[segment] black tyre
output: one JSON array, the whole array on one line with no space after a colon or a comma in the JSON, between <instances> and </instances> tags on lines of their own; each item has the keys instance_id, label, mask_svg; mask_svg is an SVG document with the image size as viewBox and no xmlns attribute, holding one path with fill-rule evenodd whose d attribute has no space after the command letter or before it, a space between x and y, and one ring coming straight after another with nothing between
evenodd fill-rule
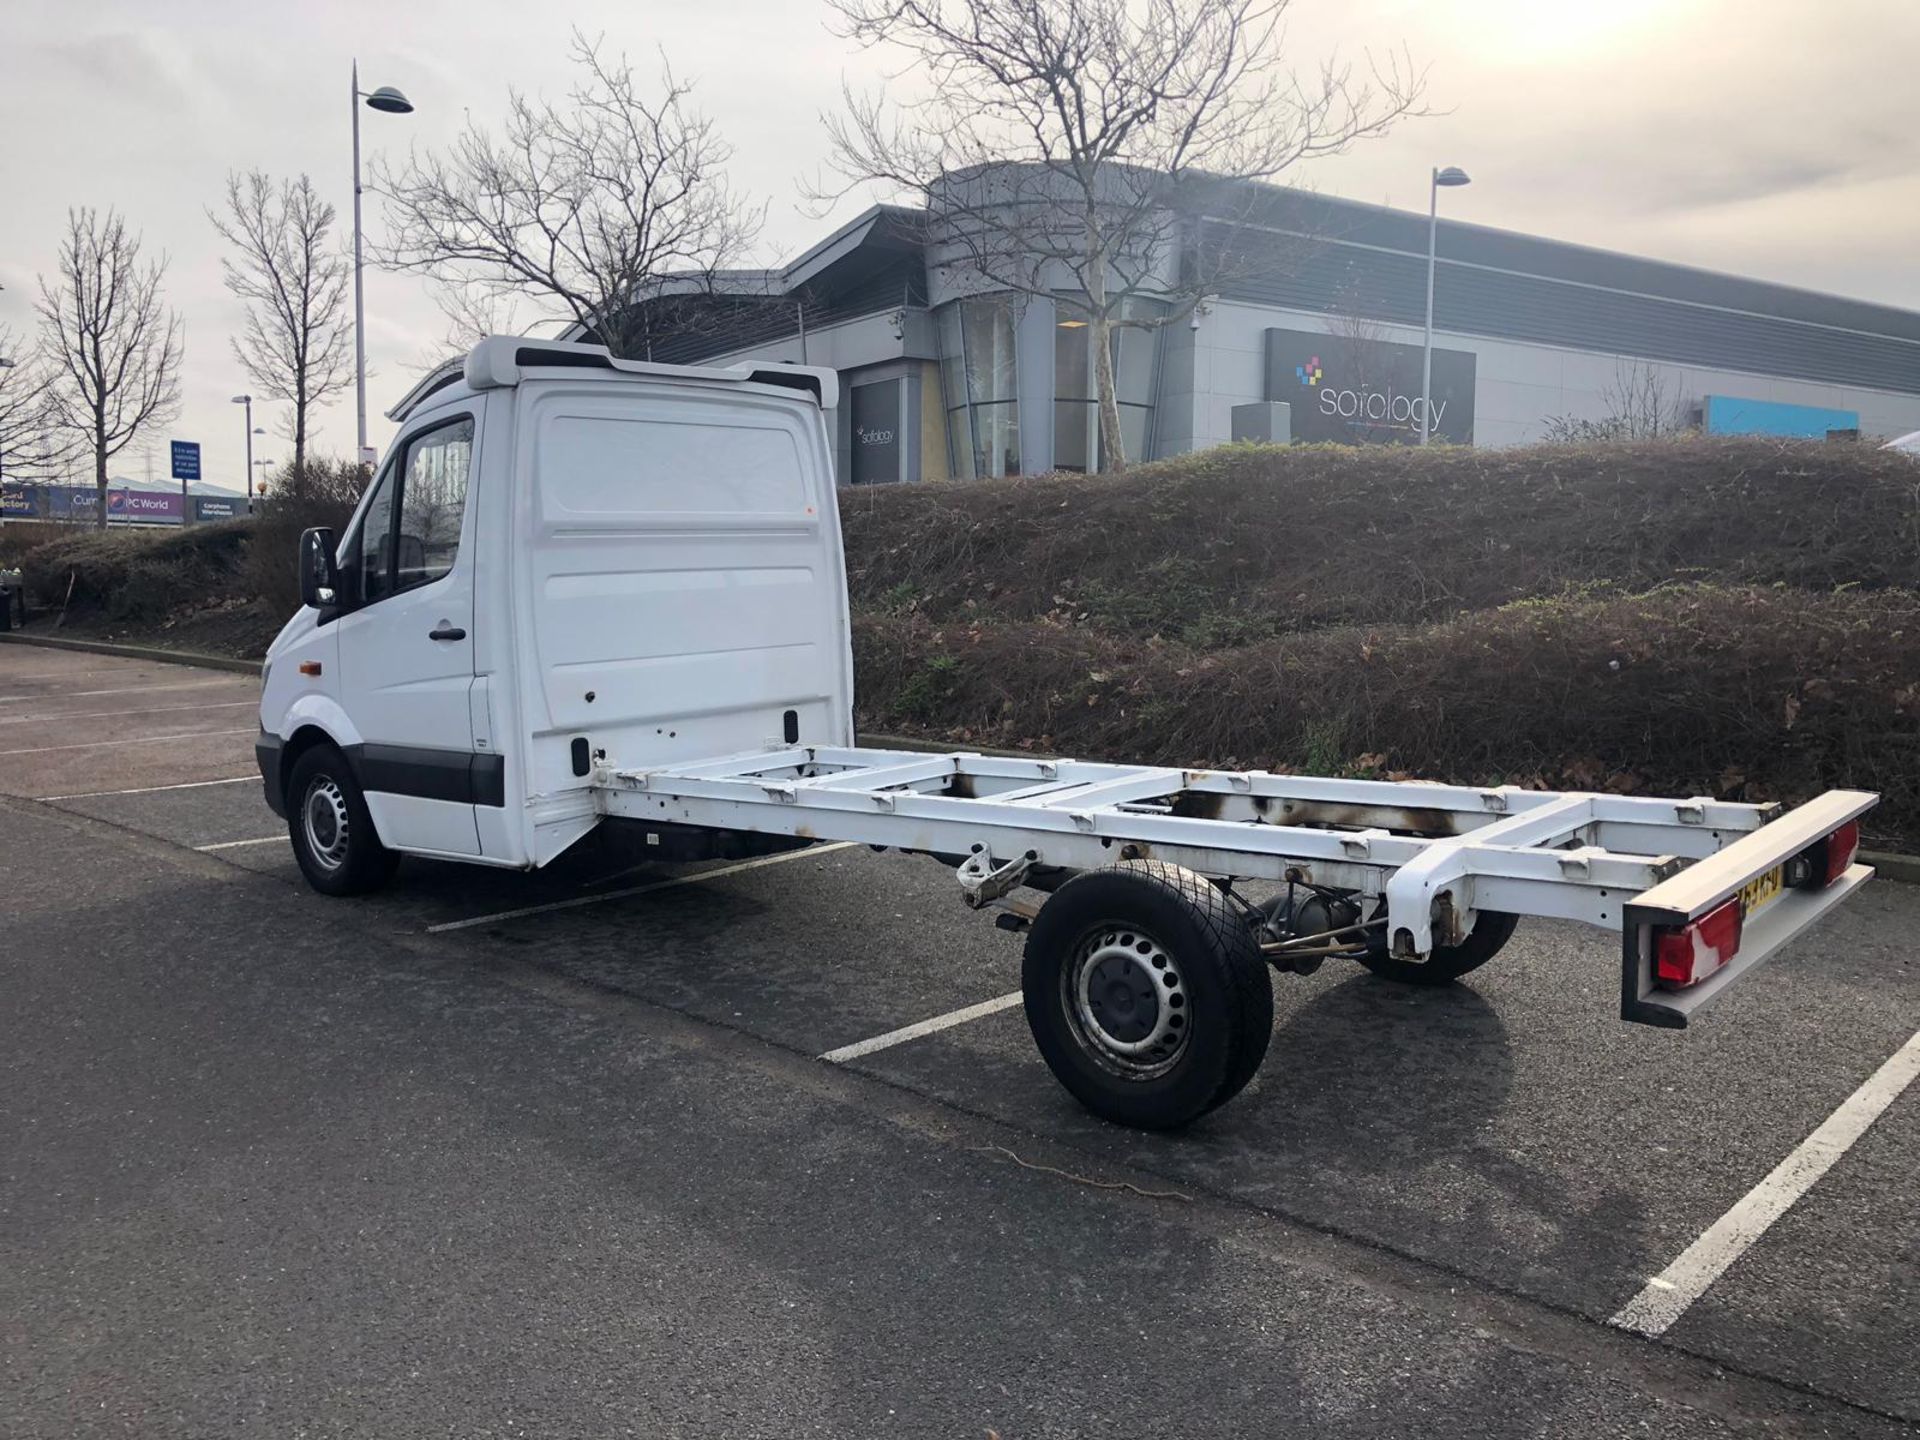
<instances>
[{"instance_id":1,"label":"black tyre","mask_svg":"<svg viewBox=\"0 0 1920 1440\"><path fill-rule=\"evenodd\" d=\"M1200 876L1175 866L1137 860L1078 875L1062 885L1042 907L1028 933L1023 968L1024 1007L1038 1050L1061 1083L1090 1110L1109 1121L1145 1129L1179 1128L1238 1094L1259 1067L1271 1036L1273 1015L1270 979L1251 926L1219 890Z\"/></svg>"},{"instance_id":2,"label":"black tyre","mask_svg":"<svg viewBox=\"0 0 1920 1440\"><path fill-rule=\"evenodd\" d=\"M1425 961L1411 961L1384 955L1369 955L1360 962L1376 975L1395 982L1433 986L1447 984L1476 969L1494 957L1514 934L1518 916L1507 912L1481 911L1476 914L1475 927L1459 945L1436 948Z\"/></svg>"},{"instance_id":3,"label":"black tyre","mask_svg":"<svg viewBox=\"0 0 1920 1440\"><path fill-rule=\"evenodd\" d=\"M292 845L301 870L312 887L325 894L343 896L370 892L390 881L400 857L380 843L363 794L340 751L323 744L307 751L297 758L288 781L286 807Z\"/></svg>"}]
</instances>

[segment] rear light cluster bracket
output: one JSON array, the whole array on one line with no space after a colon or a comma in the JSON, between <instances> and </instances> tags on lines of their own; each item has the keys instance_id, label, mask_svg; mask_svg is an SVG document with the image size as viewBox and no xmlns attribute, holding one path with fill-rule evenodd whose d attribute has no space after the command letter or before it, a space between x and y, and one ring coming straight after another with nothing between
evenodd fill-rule
<instances>
[{"instance_id":1,"label":"rear light cluster bracket","mask_svg":"<svg viewBox=\"0 0 1920 1440\"><path fill-rule=\"evenodd\" d=\"M1742 974L1758 965L1872 874L1856 863L1860 837L1859 816L1877 798L1860 792L1831 792L1636 897L1623 910L1622 1019L1672 1028L1685 1027L1688 1016Z\"/></svg>"}]
</instances>

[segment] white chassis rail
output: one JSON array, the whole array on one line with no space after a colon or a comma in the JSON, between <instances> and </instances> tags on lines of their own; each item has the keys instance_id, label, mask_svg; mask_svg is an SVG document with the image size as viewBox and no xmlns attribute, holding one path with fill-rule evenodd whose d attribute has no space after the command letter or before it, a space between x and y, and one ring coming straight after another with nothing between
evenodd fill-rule
<instances>
[{"instance_id":1,"label":"white chassis rail","mask_svg":"<svg viewBox=\"0 0 1920 1440\"><path fill-rule=\"evenodd\" d=\"M1012 888L1029 865L1092 869L1130 858L1154 858L1215 877L1313 883L1384 901L1393 953L1420 957L1468 932L1479 909L1579 921L1623 933L1622 1017L1675 1028L1734 979L1754 969L1873 874L1858 864L1824 891L1794 891L1760 914L1728 971L1684 995L1656 990L1649 975L1652 927L1697 917L1877 803L1873 793L1834 790L1783 817L1774 805L1371 781L855 748L791 747L655 769L597 768L600 812L629 820L858 843L969 858L960 877L973 904Z\"/></svg>"}]
</instances>

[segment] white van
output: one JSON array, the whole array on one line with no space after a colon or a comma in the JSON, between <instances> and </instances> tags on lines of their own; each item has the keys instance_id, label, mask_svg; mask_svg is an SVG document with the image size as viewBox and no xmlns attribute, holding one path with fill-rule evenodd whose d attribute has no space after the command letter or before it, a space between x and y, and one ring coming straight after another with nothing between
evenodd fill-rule
<instances>
[{"instance_id":1,"label":"white van","mask_svg":"<svg viewBox=\"0 0 1920 1440\"><path fill-rule=\"evenodd\" d=\"M1342 958L1406 983L1447 983L1493 958L1522 914L1584 922L1621 935L1621 1017L1675 1029L1855 891L1873 872L1855 860L1867 792L1833 791L1790 812L1700 797L1669 799L864 749L854 743L849 612L828 437L837 377L806 367L684 368L611 359L604 349L496 336L422 383L394 413L400 433L343 537L309 530L300 547L303 607L269 648L257 754L269 805L285 817L301 869L318 890L344 896L387 881L401 853L522 870L546 864L601 825L666 861L760 853L838 839L939 857L953 867L962 899L1027 937L1022 987L1036 1044L1061 1081L1095 1112L1130 1125L1176 1126L1226 1101L1255 1073L1272 1030L1271 978ZM1278 887L1256 906L1233 888L1241 880Z\"/></svg>"}]
</instances>

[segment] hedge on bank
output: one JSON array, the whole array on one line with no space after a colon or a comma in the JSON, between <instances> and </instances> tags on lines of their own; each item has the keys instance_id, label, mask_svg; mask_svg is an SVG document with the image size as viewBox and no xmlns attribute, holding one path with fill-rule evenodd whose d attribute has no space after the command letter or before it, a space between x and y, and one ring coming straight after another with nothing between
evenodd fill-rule
<instances>
[{"instance_id":1,"label":"hedge on bank","mask_svg":"<svg viewBox=\"0 0 1920 1440\"><path fill-rule=\"evenodd\" d=\"M938 623L917 616L866 617L855 625L859 718L862 729L1105 759L1747 799L1796 801L1835 785L1877 789L1885 796L1869 827L1881 840L1920 842L1920 594L1905 590L1816 594L1780 588L1675 585L1634 597L1528 600L1431 624L1334 627L1211 652L1166 640L1139 641L1057 621Z\"/></svg>"},{"instance_id":2,"label":"hedge on bank","mask_svg":"<svg viewBox=\"0 0 1920 1440\"><path fill-rule=\"evenodd\" d=\"M1920 463L1867 445L1691 437L1643 443L1501 449L1236 445L1102 477L1064 476L907 487L866 487L842 497L855 611L945 619L1053 620L1110 632L1216 648L1329 625L1432 621L1521 599L1599 588L1632 593L1678 579L1829 590L1839 586L1920 588Z\"/></svg>"}]
</instances>

